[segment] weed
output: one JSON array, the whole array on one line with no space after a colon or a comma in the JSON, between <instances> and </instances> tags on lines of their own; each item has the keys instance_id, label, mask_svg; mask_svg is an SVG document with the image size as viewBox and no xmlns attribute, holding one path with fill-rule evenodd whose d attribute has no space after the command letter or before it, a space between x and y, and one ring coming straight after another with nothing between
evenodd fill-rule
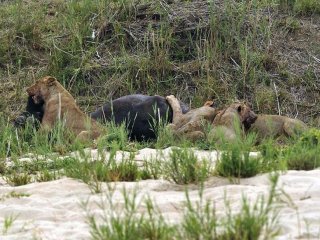
<instances>
[{"instance_id":1,"label":"weed","mask_svg":"<svg viewBox=\"0 0 320 240\"><path fill-rule=\"evenodd\" d=\"M319 167L320 165L320 153L319 149L314 149L299 147L294 147L291 151L290 150L286 156L287 159L288 169L299 170L311 170Z\"/></svg>"},{"instance_id":2,"label":"weed","mask_svg":"<svg viewBox=\"0 0 320 240\"><path fill-rule=\"evenodd\" d=\"M287 168L287 163L283 157L282 156L282 152L275 140L271 139L267 139L263 142L262 142L258 149L260 150L261 156L261 172L267 172L281 170L286 170Z\"/></svg>"},{"instance_id":3,"label":"weed","mask_svg":"<svg viewBox=\"0 0 320 240\"><path fill-rule=\"evenodd\" d=\"M277 215L278 215L273 206L273 201L277 198L276 185L278 181L278 175L270 176L271 183L271 187L268 198L266 201L263 196L259 197L253 204L249 202L249 200L243 196L242 201L242 206L238 214L233 214L229 205L228 200L226 200L227 204L227 210L226 229L225 233L221 235L222 239L258 239L262 234L266 234L265 238L270 239L276 236L278 232L277 223Z\"/></svg>"},{"instance_id":4,"label":"weed","mask_svg":"<svg viewBox=\"0 0 320 240\"><path fill-rule=\"evenodd\" d=\"M145 160L144 162L142 171L141 176L142 179L159 179L161 175L162 169L162 165L161 156L156 156L158 157L152 158L149 160Z\"/></svg>"},{"instance_id":5,"label":"weed","mask_svg":"<svg viewBox=\"0 0 320 240\"><path fill-rule=\"evenodd\" d=\"M252 146L255 141L256 136L253 134L249 134L243 139L241 135L238 128L236 135L236 139L231 143L233 144L227 143L222 144L222 148L225 151L222 151L221 156L216 165L215 170L218 175L225 177L235 177L239 178L244 177L251 177L259 173L261 166L261 161L260 157L250 157L250 151Z\"/></svg>"},{"instance_id":6,"label":"weed","mask_svg":"<svg viewBox=\"0 0 320 240\"><path fill-rule=\"evenodd\" d=\"M210 175L211 169L210 165L209 160L205 160L199 161L192 150L184 149L173 148L170 154L170 159L164 162L162 167L165 178L179 184L198 183L204 181Z\"/></svg>"},{"instance_id":7,"label":"weed","mask_svg":"<svg viewBox=\"0 0 320 240\"><path fill-rule=\"evenodd\" d=\"M203 197L203 185L199 191L200 200L195 204L191 202L188 191L186 194L186 209L181 226L182 228L180 239L218 239L217 229L220 223L219 224L220 219L216 216L216 212L215 207L213 203L209 201L205 201Z\"/></svg>"},{"instance_id":8,"label":"weed","mask_svg":"<svg viewBox=\"0 0 320 240\"><path fill-rule=\"evenodd\" d=\"M311 170L320 166L320 150L319 146L320 140L320 131L316 129L311 129L304 133L301 137L294 145L290 146L285 150L284 157L287 161L288 169L301 170Z\"/></svg>"},{"instance_id":9,"label":"weed","mask_svg":"<svg viewBox=\"0 0 320 240\"><path fill-rule=\"evenodd\" d=\"M51 181L55 180L59 178L59 173L55 171L52 172L45 169L39 173L36 177L36 181L40 182L44 182Z\"/></svg>"},{"instance_id":10,"label":"weed","mask_svg":"<svg viewBox=\"0 0 320 240\"><path fill-rule=\"evenodd\" d=\"M172 224L168 224L163 217L161 212L149 198L145 201L145 211L141 213L142 202L137 202L137 189L129 193L125 188L122 192L123 201L114 203L113 198L114 190L110 185L104 201L100 204L100 208L105 211L98 222L96 215L91 214L87 208L88 218L92 239L156 239L160 240L169 239L227 239L257 239L262 238L269 239L275 237L278 232L277 222L278 220L278 208L273 204L278 198L279 194L276 190L276 186L278 181L278 175L270 176L271 186L267 199L262 196L258 197L256 201L249 201L243 194L241 210L234 213L231 209L227 196L225 196L226 216L220 216L216 214L216 209L214 203L209 200L205 200L203 186L200 186L199 195L199 201L195 203L191 201L188 191L186 194L186 204L183 210L184 214L180 223Z\"/></svg>"},{"instance_id":11,"label":"weed","mask_svg":"<svg viewBox=\"0 0 320 240\"><path fill-rule=\"evenodd\" d=\"M104 148L109 149L113 147L116 143L119 150L127 151L131 151L135 149L135 145L134 144L129 142L127 128L124 122L119 126L115 125L114 121L111 121L111 122L107 124L108 134L99 138L98 141L97 147L100 149Z\"/></svg>"},{"instance_id":12,"label":"weed","mask_svg":"<svg viewBox=\"0 0 320 240\"><path fill-rule=\"evenodd\" d=\"M121 181L135 181L140 178L141 173L134 159L134 154L130 153L130 157L122 156L122 160L118 162L115 158L118 146L115 142L110 152L109 158L105 160L105 153L100 150L99 153L98 160L92 161L83 153L81 158L73 159L74 162L65 168L65 172L67 176L80 179L84 182L95 186L95 189L99 189L98 182Z\"/></svg>"},{"instance_id":13,"label":"weed","mask_svg":"<svg viewBox=\"0 0 320 240\"><path fill-rule=\"evenodd\" d=\"M14 198L29 197L30 195L30 194L19 192L12 191L0 197L0 201L1 201L8 198Z\"/></svg>"},{"instance_id":14,"label":"weed","mask_svg":"<svg viewBox=\"0 0 320 240\"><path fill-rule=\"evenodd\" d=\"M239 148L233 147L231 150L224 152L221 153L221 156L217 164L215 169L218 175L225 177L235 177L239 178L246 177L250 177L254 176L258 173L259 173L260 168L261 160L253 157L250 157L250 152L244 152Z\"/></svg>"},{"instance_id":15,"label":"weed","mask_svg":"<svg viewBox=\"0 0 320 240\"><path fill-rule=\"evenodd\" d=\"M32 181L32 177L27 173L14 173L9 175L8 175L4 177L5 181L9 184L13 186L19 186L28 184Z\"/></svg>"},{"instance_id":16,"label":"weed","mask_svg":"<svg viewBox=\"0 0 320 240\"><path fill-rule=\"evenodd\" d=\"M156 214L155 208L150 200L146 201L147 212L148 212L147 216L138 214L137 211L141 204L136 201L137 194L135 190L129 195L125 188L123 191L124 205L121 210L116 207L112 201L112 193L106 196L106 200L110 205L105 211L109 212L102 216L103 220L102 224L99 225L94 216L90 215L88 216L88 220L91 230L91 235L93 239L126 239L130 240L139 239L171 239L174 232L172 227L171 227L166 223L161 215Z\"/></svg>"},{"instance_id":17,"label":"weed","mask_svg":"<svg viewBox=\"0 0 320 240\"><path fill-rule=\"evenodd\" d=\"M11 215L9 217L5 217L3 225L3 230L2 232L4 235L7 234L8 231L12 226L14 222L18 217L19 216L15 216Z\"/></svg>"}]
</instances>

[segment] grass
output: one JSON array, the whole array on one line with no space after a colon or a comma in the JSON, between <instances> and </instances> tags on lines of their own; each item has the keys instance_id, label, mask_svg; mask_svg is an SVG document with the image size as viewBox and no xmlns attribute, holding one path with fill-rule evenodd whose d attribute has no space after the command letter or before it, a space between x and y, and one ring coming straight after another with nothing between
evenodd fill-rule
<instances>
[{"instance_id":1,"label":"grass","mask_svg":"<svg viewBox=\"0 0 320 240\"><path fill-rule=\"evenodd\" d=\"M294 8L295 12L306 15L319 14L320 14L320 5L319 1L313 0L301 0L299 1L295 1L295 3Z\"/></svg>"},{"instance_id":2,"label":"grass","mask_svg":"<svg viewBox=\"0 0 320 240\"><path fill-rule=\"evenodd\" d=\"M263 196L259 197L254 203L250 203L248 199L243 196L242 201L242 206L238 214L233 214L228 202L227 204L227 220L228 224L226 233L222 234L223 238L221 239L258 239L264 231L265 235L264 238L269 239L274 238L277 234L279 230L277 226L277 212L274 208L273 203L278 196L276 189L276 185L278 180L279 175L270 176L271 186L269 194L269 197L265 200Z\"/></svg>"},{"instance_id":3,"label":"grass","mask_svg":"<svg viewBox=\"0 0 320 240\"><path fill-rule=\"evenodd\" d=\"M29 174L25 173L15 173L5 176L4 180L9 184L13 186L19 186L28 184L32 182L32 178Z\"/></svg>"},{"instance_id":4,"label":"grass","mask_svg":"<svg viewBox=\"0 0 320 240\"><path fill-rule=\"evenodd\" d=\"M284 157L287 161L288 169L299 170L311 170L320 167L320 159L319 155L320 151L319 149L320 137L320 131L317 129L310 129L308 132L304 133L302 137L296 141L296 143L288 147L284 153Z\"/></svg>"},{"instance_id":5,"label":"grass","mask_svg":"<svg viewBox=\"0 0 320 240\"><path fill-rule=\"evenodd\" d=\"M17 216L9 215L11 216L9 216L4 219L3 226L2 234L5 235L7 234L9 230L13 225L14 221L19 217Z\"/></svg>"},{"instance_id":6,"label":"grass","mask_svg":"<svg viewBox=\"0 0 320 240\"><path fill-rule=\"evenodd\" d=\"M2 201L8 198L14 198L29 197L30 195L30 194L19 192L12 191L7 194L0 196L0 201Z\"/></svg>"},{"instance_id":7,"label":"grass","mask_svg":"<svg viewBox=\"0 0 320 240\"><path fill-rule=\"evenodd\" d=\"M111 186L106 194L103 202L100 206L104 213L102 216L96 217L92 214L86 204L83 205L87 213L87 218L91 231L91 237L94 239L258 239L262 237L269 239L277 235L277 217L278 209L275 205L278 198L278 193L276 186L278 179L277 175L270 176L271 184L267 200L262 196L258 197L255 201L251 202L243 195L240 211L236 213L231 210L230 203L225 196L225 205L227 212L222 216L216 214L215 203L205 199L204 194L204 189L200 187L199 194L199 200L194 202L190 199L188 191L186 193L186 202L180 211L184 213L181 220L174 224L169 224L158 209L149 198L141 202L136 190L130 193L124 188L122 193L123 201L123 207L119 207L112 199L114 193ZM142 213L140 209L143 205L146 210Z\"/></svg>"},{"instance_id":8,"label":"grass","mask_svg":"<svg viewBox=\"0 0 320 240\"><path fill-rule=\"evenodd\" d=\"M198 183L203 181L210 176L211 169L210 162L203 158L200 162L197 157L192 150L184 149L175 149L173 148L171 153L169 159L165 161L162 165L162 169L165 178L179 184Z\"/></svg>"},{"instance_id":9,"label":"grass","mask_svg":"<svg viewBox=\"0 0 320 240\"><path fill-rule=\"evenodd\" d=\"M157 142L141 143L128 142L125 126L115 127L112 123L108 126L108 134L92 145L98 148L101 159L92 162L83 150L84 145L70 141L69 133L58 124L50 136L37 132L30 124L23 130L13 129L9 121L22 111L26 102L25 88L39 77L50 74L56 77L75 97L81 108L88 113L109 99L133 93L166 95L173 94L196 107L208 99L214 99L219 103L225 103L235 98L250 99L256 112L296 115L319 126L316 114L319 110L317 104L310 104L310 98L316 102L320 99L315 91L319 88L317 61L320 47L315 26L319 26L319 3L315 0L258 0L241 1L229 0L207 4L195 1L184 1L171 4L163 2L149 5L150 1L137 2L133 0L109 1L102 0L56 1L26 1L17 0L0 2L0 95L3 99L0 103L0 175L9 183L16 186L35 181L51 181L65 175L81 180L89 185L94 193L102 192L102 182L165 178L178 184L201 183L212 174L208 160L198 160L193 153L184 148L215 149L215 144L209 141L190 143L183 139L177 141L161 123L156 125ZM265 217L269 212L270 201L261 200L252 206L244 197L241 212L236 214L227 211L229 218L221 219L215 215L214 204L202 202L195 206L188 202L182 225L174 226L168 225L150 202L145 203L149 214L141 216L133 214L138 209L133 199L128 199L125 209L125 218L105 218L105 225L100 226L92 217L90 221L93 239L131 239L151 239L194 238L209 239L212 235L222 239L255 239L267 224ZM307 170L319 167L318 134L316 130L283 148L277 147L273 141L266 142L257 148L253 146L248 139L240 140L234 145L222 147L224 151L215 170L221 176L236 178L253 176L259 173L288 169ZM166 148L170 146L182 147L172 151L169 161L162 163L160 158L150 160L141 168L134 162L132 155L119 162L113 158L116 150L135 151L144 147ZM26 153L33 153L33 160L29 162L18 161ZM254 149L261 150L261 157L255 159L248 155ZM80 157L58 157L76 151L80 152ZM12 225L13 216L6 219L6 230ZM112 153L107 159L102 152L106 149ZM7 165L8 157L13 163L12 167ZM224 222L226 232L220 230ZM308 36L308 42L300 36Z\"/></svg>"},{"instance_id":10,"label":"grass","mask_svg":"<svg viewBox=\"0 0 320 240\"><path fill-rule=\"evenodd\" d=\"M314 0L288 1L267 0L261 1L251 0L247 2L229 0L222 3L201 4L197 2L181 2L181 4L149 4L148 0L138 3L133 0L119 1L56 1L24 2L18 0L1 2L0 25L0 79L10 81L1 87L1 92L9 93L0 105L0 111L13 117L25 102L25 88L36 78L48 74L55 76L79 101L80 106L89 111L100 105L108 99L131 93L141 93L165 95L174 94L187 102L191 101L196 106L200 106L205 100L213 98L223 103L235 98L249 98L256 109L262 112L272 112L278 108L273 83L274 81L285 96L290 94L290 88L299 84L309 86L316 84L316 70L312 67L307 71L315 72L309 83L302 80L305 74L287 65L274 52L286 39L277 42L278 36L283 34L279 21L289 22L285 28L298 29L298 31L288 31L293 35L297 32L307 30L299 22L299 17L286 12L285 8L294 8L296 12L318 14L318 3ZM291 114L293 97L281 102L281 108ZM313 52L319 47L317 43L302 47L300 51ZM304 116L308 109L299 105L300 116ZM307 66L312 66L310 59L306 59ZM286 87L281 84L285 80L290 86ZM188 6L199 11L190 12ZM145 25L141 24L142 15L145 19Z\"/></svg>"}]
</instances>

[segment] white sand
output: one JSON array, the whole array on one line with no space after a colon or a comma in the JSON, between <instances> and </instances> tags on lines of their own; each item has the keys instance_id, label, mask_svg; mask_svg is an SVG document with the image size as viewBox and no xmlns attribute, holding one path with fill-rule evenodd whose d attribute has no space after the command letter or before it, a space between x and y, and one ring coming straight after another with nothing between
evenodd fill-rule
<instances>
[{"instance_id":1,"label":"white sand","mask_svg":"<svg viewBox=\"0 0 320 240\"><path fill-rule=\"evenodd\" d=\"M11 187L1 178L0 183L0 239L76 239L90 239L90 230L86 220L86 213L94 214L98 218L104 211L96 204L104 202L108 208L106 197L109 191L106 183L102 184L103 193L93 194L87 185L77 180L67 178L63 178L55 181L39 183L34 183L17 187ZM289 171L281 175L277 187L284 190L291 199L291 204L282 204L279 216L279 224L281 231L277 239L320 239L320 169L311 171ZM145 212L145 206L142 199L150 197L159 208L168 221L174 223L179 222L183 213L183 207L185 203L185 186L180 186L164 180L148 180L137 182L126 182L110 183L114 188L112 199L116 205L116 209L120 210L124 208L123 187L130 192L137 190L137 200L142 202L138 212ZM236 212L241 206L241 199L244 194L252 203L262 194L268 195L270 185L267 174L241 180L240 184L230 184L227 179L212 177L205 182L204 198L215 203L218 216L223 216L225 212L224 198L225 194L230 201L232 209ZM160 154L151 149L143 149L134 157L138 161L143 161ZM201 151L195 151L199 158L210 158L213 164L217 157L217 152ZM196 185L189 185L189 194L192 202L198 201L199 197ZM12 216L16 219L5 234L4 221ZM20 198L12 197L8 195L12 191L29 195ZM164 160L168 157L170 149L162 150ZM97 156L97 151L88 151L94 160ZM87 200L87 210L81 205ZM117 158L121 159L124 154L119 152ZM284 195L280 198L289 203Z\"/></svg>"}]
</instances>

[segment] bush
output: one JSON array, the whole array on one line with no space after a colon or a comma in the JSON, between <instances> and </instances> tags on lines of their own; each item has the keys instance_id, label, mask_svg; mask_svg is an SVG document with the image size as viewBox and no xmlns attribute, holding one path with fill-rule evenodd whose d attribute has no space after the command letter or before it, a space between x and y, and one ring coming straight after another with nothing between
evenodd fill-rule
<instances>
[{"instance_id":1,"label":"bush","mask_svg":"<svg viewBox=\"0 0 320 240\"><path fill-rule=\"evenodd\" d=\"M237 137L235 141L230 144L228 143L224 144L223 149L226 150L222 152L220 158L217 162L216 168L215 169L218 175L225 177L239 177L237 178L246 177L250 177L256 175L260 171L261 167L261 158L254 157L250 157L250 153L253 143L255 142L256 136L255 134L249 134L243 138L242 138L240 133L240 129L237 129Z\"/></svg>"},{"instance_id":2,"label":"bush","mask_svg":"<svg viewBox=\"0 0 320 240\"><path fill-rule=\"evenodd\" d=\"M174 182L178 184L196 183L204 181L210 174L210 164L205 160L199 161L195 155L192 150L174 148L170 154L170 159L163 163L163 171L165 178Z\"/></svg>"},{"instance_id":3,"label":"bush","mask_svg":"<svg viewBox=\"0 0 320 240\"><path fill-rule=\"evenodd\" d=\"M250 157L250 152L244 152L239 149L235 148L229 151L223 152L222 153L221 157L218 161L215 169L218 175L225 177L236 177L240 178L245 177L243 178L255 176L260 171L261 165L261 160L260 158L256 158Z\"/></svg>"},{"instance_id":4,"label":"bush","mask_svg":"<svg viewBox=\"0 0 320 240\"><path fill-rule=\"evenodd\" d=\"M299 170L311 170L320 167L320 130L315 129L311 129L304 133L300 139L292 146L287 148L285 152L285 158L287 162L288 169Z\"/></svg>"},{"instance_id":5,"label":"bush","mask_svg":"<svg viewBox=\"0 0 320 240\"><path fill-rule=\"evenodd\" d=\"M261 156L261 172L267 172L281 170L286 170L287 168L287 164L285 160L283 158L281 149L279 149L279 146L275 140L271 139L267 139L260 145L258 149L260 150Z\"/></svg>"}]
</instances>

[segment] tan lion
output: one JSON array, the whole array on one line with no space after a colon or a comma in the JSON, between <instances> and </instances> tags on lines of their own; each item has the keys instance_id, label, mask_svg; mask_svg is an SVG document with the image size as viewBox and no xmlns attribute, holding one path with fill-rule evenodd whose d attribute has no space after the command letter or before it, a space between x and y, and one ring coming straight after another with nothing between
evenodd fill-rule
<instances>
[{"instance_id":1,"label":"tan lion","mask_svg":"<svg viewBox=\"0 0 320 240\"><path fill-rule=\"evenodd\" d=\"M218 111L213 107L213 101L207 101L202 107L191 110L187 113L183 114L178 100L172 95L166 97L166 98L172 109L173 113L173 119L172 123L167 126L172 130L174 135L179 137L183 136L190 140L194 141L205 138L204 130L205 122L211 123L215 117Z\"/></svg>"},{"instance_id":2,"label":"tan lion","mask_svg":"<svg viewBox=\"0 0 320 240\"><path fill-rule=\"evenodd\" d=\"M284 116L276 115L258 114L258 116L254 123L250 127L246 127L248 132L255 132L257 135L257 143L260 143L264 139L269 138L290 137L294 137L295 135L299 135L304 132L308 130L308 127L305 123L298 119L295 119Z\"/></svg>"},{"instance_id":3,"label":"tan lion","mask_svg":"<svg viewBox=\"0 0 320 240\"><path fill-rule=\"evenodd\" d=\"M72 131L77 137L77 139L82 140L94 139L98 138L101 133L100 127L98 126L97 122L89 117L83 112L80 110L71 94L58 82L56 78L49 76L47 76L37 81L31 86L27 89L27 93L31 96L33 100L36 104L42 101L44 102L44 115L41 124L41 129L46 130L51 130L58 121L63 120L65 124L65 127Z\"/></svg>"},{"instance_id":4,"label":"tan lion","mask_svg":"<svg viewBox=\"0 0 320 240\"><path fill-rule=\"evenodd\" d=\"M240 134L244 128L244 124L245 122L248 126L256 120L257 116L251 109L250 103L242 102L233 103L223 110L219 112L213 121L212 125L213 127L209 134L209 138L221 143L221 137L226 142L231 143L236 140L237 136L237 130L241 130Z\"/></svg>"}]
</instances>

